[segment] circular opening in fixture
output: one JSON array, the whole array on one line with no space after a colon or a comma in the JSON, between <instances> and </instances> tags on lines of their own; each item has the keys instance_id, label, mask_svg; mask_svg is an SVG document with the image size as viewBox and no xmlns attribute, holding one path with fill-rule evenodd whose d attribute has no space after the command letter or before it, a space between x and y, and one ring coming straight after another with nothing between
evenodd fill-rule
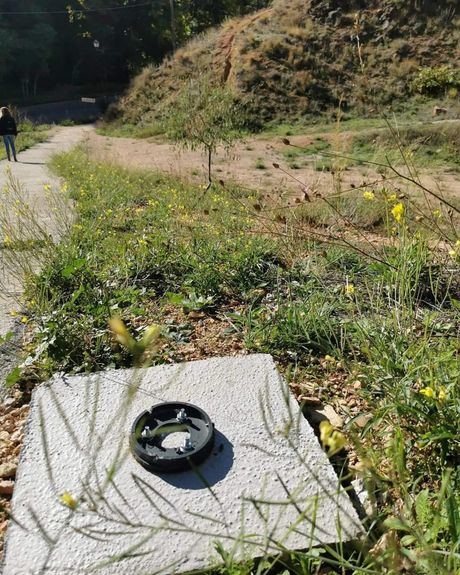
<instances>
[{"instance_id":1,"label":"circular opening in fixture","mask_svg":"<svg viewBox=\"0 0 460 575\"><path fill-rule=\"evenodd\" d=\"M208 456L214 445L214 426L208 415L201 408L187 403L171 402L156 405L139 415L134 422L131 430L130 441L131 450L136 460L149 471L159 473L189 470L200 463Z\"/></svg>"},{"instance_id":2,"label":"circular opening in fixture","mask_svg":"<svg viewBox=\"0 0 460 575\"><path fill-rule=\"evenodd\" d=\"M190 433L187 431L173 431L163 436L163 438L161 441L161 447L166 448L176 449L180 449L185 443L187 439L190 439Z\"/></svg>"}]
</instances>

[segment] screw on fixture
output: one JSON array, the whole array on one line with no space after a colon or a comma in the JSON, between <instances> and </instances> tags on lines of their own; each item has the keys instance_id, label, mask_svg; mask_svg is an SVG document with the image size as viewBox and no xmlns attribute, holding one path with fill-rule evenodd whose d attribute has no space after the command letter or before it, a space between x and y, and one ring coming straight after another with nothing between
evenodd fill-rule
<instances>
[{"instance_id":1,"label":"screw on fixture","mask_svg":"<svg viewBox=\"0 0 460 575\"><path fill-rule=\"evenodd\" d=\"M193 446L190 437L186 437L184 443L184 445L179 448L180 452L184 453L185 452L193 450Z\"/></svg>"},{"instance_id":2,"label":"screw on fixture","mask_svg":"<svg viewBox=\"0 0 460 575\"><path fill-rule=\"evenodd\" d=\"M178 422L183 423L186 421L187 421L188 417L186 412L184 408L183 408L179 410L179 411L176 418Z\"/></svg>"}]
</instances>

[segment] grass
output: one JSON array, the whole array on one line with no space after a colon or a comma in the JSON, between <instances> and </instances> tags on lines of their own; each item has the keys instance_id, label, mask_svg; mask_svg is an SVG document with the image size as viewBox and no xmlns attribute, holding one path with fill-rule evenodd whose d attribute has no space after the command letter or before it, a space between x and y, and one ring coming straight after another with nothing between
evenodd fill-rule
<instances>
[{"instance_id":1,"label":"grass","mask_svg":"<svg viewBox=\"0 0 460 575\"><path fill-rule=\"evenodd\" d=\"M18 153L46 140L49 134L50 126L46 125L37 125L26 120L18 123L18 127L19 133L15 142L16 151ZM0 159L6 159L6 153L2 141L0 141L1 145L0 150Z\"/></svg>"},{"instance_id":2,"label":"grass","mask_svg":"<svg viewBox=\"0 0 460 575\"><path fill-rule=\"evenodd\" d=\"M318 171L340 170L369 163L376 163L388 166L401 166L410 165L412 170L425 169L432 169L456 172L460 171L460 148L458 120L446 122L425 122L407 123L401 117L390 121L382 119L377 130L375 121L363 119L359 121L359 130L349 130L345 122L335 126L324 124L315 127L311 126L296 134L306 136L311 135L312 141L300 147L296 145L284 147L281 154L292 169L297 169L303 164L314 162L314 168ZM273 134L267 132L263 136L272 138Z\"/></svg>"},{"instance_id":3,"label":"grass","mask_svg":"<svg viewBox=\"0 0 460 575\"><path fill-rule=\"evenodd\" d=\"M69 236L56 248L42 271L27 286L28 314L36 329L34 344L41 354L33 369L44 378L56 371L77 372L132 365L129 350L114 342L106 322L118 314L137 341L144 337L152 321L163 326L163 341L150 358L154 364L180 360L182 351L201 329L193 318L200 317L204 325L220 324L219 341L238 340L244 350L272 353L299 398L313 396L335 405L347 422L334 438L358 459L344 474L346 482L355 477L365 480L375 506L366 523L366 535L350 556L327 548L292 554L288 570L299 575L333 571L331 564L345 573L380 575L401 572L447 575L458 572L460 536L459 416L460 400L458 345L460 330L460 243L453 229L443 239L449 242L449 253L432 247L442 230L425 232L409 202L382 194L367 201L360 194L335 200L331 214L344 213L358 223L380 210L382 241L373 252L362 238L353 247L336 235L330 221L324 223L327 242L321 241L312 229L305 230L296 218L279 218L269 210L262 212L258 197L239 189L213 186L210 191L166 176L91 163L81 150L57 156L53 164L75 203L76 218ZM250 572L252 566L238 565L221 549L226 564L221 573ZM323 438L324 446L332 456L331 437ZM340 400L353 398L353 406L342 407ZM355 424L360 415L366 415L365 426ZM341 469L346 461L346 451L340 451ZM304 205L305 219L312 205Z\"/></svg>"},{"instance_id":4,"label":"grass","mask_svg":"<svg viewBox=\"0 0 460 575\"><path fill-rule=\"evenodd\" d=\"M148 125L112 122L114 123L102 123L98 125L96 130L98 134L105 136L145 139L164 134L164 127L154 124Z\"/></svg>"},{"instance_id":5,"label":"grass","mask_svg":"<svg viewBox=\"0 0 460 575\"><path fill-rule=\"evenodd\" d=\"M217 190L199 200L202 189L189 187L167 177L127 172L109 167L88 164L79 152L56 159L55 167L66 180L76 202L78 221L69 239L59 247L53 265L44 269L32 294L42 318L40 331L43 344L49 339L48 355L53 369L62 364L68 369L98 369L113 362L111 339L106 329L108 316L121 312L128 323L149 317L152 310L168 293L197 294L221 303L250 291L277 273L276 256L270 244L260 238L246 236L252 222L233 209L227 191ZM58 339L52 342L54 330L65 324Z\"/></svg>"},{"instance_id":6,"label":"grass","mask_svg":"<svg viewBox=\"0 0 460 575\"><path fill-rule=\"evenodd\" d=\"M457 123L447 123L439 125L411 126L399 128L387 129L377 132L369 132L354 138L351 149L351 155L361 159L380 162L401 163L401 150L410 161L418 167L446 167L456 171L460 171L460 146L459 129Z\"/></svg>"},{"instance_id":7,"label":"grass","mask_svg":"<svg viewBox=\"0 0 460 575\"><path fill-rule=\"evenodd\" d=\"M265 162L262 158L258 158L255 163L255 168L259 170L266 170L267 168L267 166Z\"/></svg>"}]
</instances>

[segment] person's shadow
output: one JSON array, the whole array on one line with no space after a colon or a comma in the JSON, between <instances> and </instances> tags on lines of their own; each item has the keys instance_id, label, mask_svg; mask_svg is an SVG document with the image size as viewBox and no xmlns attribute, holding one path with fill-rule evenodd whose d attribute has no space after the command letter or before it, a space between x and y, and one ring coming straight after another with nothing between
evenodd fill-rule
<instances>
[{"instance_id":1,"label":"person's shadow","mask_svg":"<svg viewBox=\"0 0 460 575\"><path fill-rule=\"evenodd\" d=\"M206 460L192 470L178 473L170 473L156 474L164 481L178 488L192 490L205 489L211 487L226 477L233 464L234 456L233 445L223 434L216 430L214 448Z\"/></svg>"}]
</instances>

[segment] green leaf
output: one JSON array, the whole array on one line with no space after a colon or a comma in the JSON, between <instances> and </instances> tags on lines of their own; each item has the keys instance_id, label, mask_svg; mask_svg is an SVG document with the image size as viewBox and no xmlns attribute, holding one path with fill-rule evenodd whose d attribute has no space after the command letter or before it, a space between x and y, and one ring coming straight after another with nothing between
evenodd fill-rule
<instances>
[{"instance_id":1,"label":"green leaf","mask_svg":"<svg viewBox=\"0 0 460 575\"><path fill-rule=\"evenodd\" d=\"M19 367L15 367L7 376L5 382L6 387L10 388L14 386L17 382L19 379L21 375L21 370Z\"/></svg>"},{"instance_id":2,"label":"green leaf","mask_svg":"<svg viewBox=\"0 0 460 575\"><path fill-rule=\"evenodd\" d=\"M14 336L14 334L11 330L4 335L5 336L0 336L0 345L2 345L6 343L11 340Z\"/></svg>"},{"instance_id":3,"label":"green leaf","mask_svg":"<svg viewBox=\"0 0 460 575\"><path fill-rule=\"evenodd\" d=\"M454 493L451 493L446 501L446 509L448 518L449 530L451 534L453 541L457 541L460 540L460 513L459 506L456 500Z\"/></svg>"},{"instance_id":4,"label":"green leaf","mask_svg":"<svg viewBox=\"0 0 460 575\"><path fill-rule=\"evenodd\" d=\"M64 269L61 273L62 277L63 277L67 279L71 277L75 272L82 268L83 268L86 263L86 258L80 258L75 260L65 268Z\"/></svg>"},{"instance_id":5,"label":"green leaf","mask_svg":"<svg viewBox=\"0 0 460 575\"><path fill-rule=\"evenodd\" d=\"M393 517L394 518L390 518L386 519L384 523L387 528L399 531L411 532L410 531L410 527L401 520L397 518Z\"/></svg>"},{"instance_id":6,"label":"green leaf","mask_svg":"<svg viewBox=\"0 0 460 575\"><path fill-rule=\"evenodd\" d=\"M165 294L167 299L171 304L176 305L181 305L184 301L184 296L181 294L168 292Z\"/></svg>"},{"instance_id":7,"label":"green leaf","mask_svg":"<svg viewBox=\"0 0 460 575\"><path fill-rule=\"evenodd\" d=\"M415 506L417 521L424 526L429 526L431 522L432 518L432 510L429 499L429 491L425 489L418 494L415 501Z\"/></svg>"}]
</instances>

